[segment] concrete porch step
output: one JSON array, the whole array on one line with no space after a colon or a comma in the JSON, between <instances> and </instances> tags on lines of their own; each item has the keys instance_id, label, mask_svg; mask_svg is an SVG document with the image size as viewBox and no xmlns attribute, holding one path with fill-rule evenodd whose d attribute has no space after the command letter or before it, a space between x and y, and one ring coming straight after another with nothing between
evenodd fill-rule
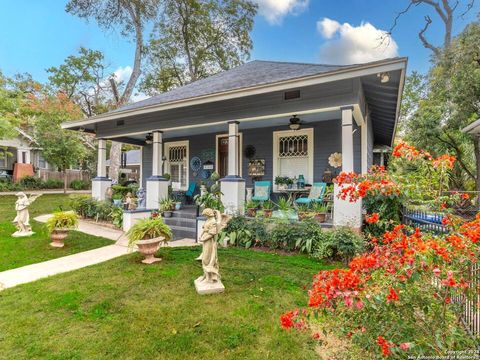
<instances>
[{"instance_id":1,"label":"concrete porch step","mask_svg":"<svg viewBox=\"0 0 480 360\"><path fill-rule=\"evenodd\" d=\"M196 225L196 219L180 217L172 217L168 218L163 218L164 221L167 225L172 226L177 226L186 227L190 228L195 229Z\"/></svg>"},{"instance_id":2,"label":"concrete porch step","mask_svg":"<svg viewBox=\"0 0 480 360\"><path fill-rule=\"evenodd\" d=\"M195 228L186 227L180 226L172 226L170 225L173 235L173 240L177 240L186 238L195 239L196 237L196 232Z\"/></svg>"}]
</instances>

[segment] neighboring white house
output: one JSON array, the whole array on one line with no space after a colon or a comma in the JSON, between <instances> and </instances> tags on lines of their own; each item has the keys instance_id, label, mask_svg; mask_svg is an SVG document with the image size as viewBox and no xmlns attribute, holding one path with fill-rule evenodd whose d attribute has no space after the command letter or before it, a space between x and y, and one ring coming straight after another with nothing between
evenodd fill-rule
<instances>
[{"instance_id":1,"label":"neighboring white house","mask_svg":"<svg viewBox=\"0 0 480 360\"><path fill-rule=\"evenodd\" d=\"M52 170L53 168L43 157L41 148L39 147L34 138L21 129L17 128L18 135L13 138L0 140L0 170L6 170L8 173L13 174L14 166L15 163L33 164L34 169L41 169Z\"/></svg>"}]
</instances>

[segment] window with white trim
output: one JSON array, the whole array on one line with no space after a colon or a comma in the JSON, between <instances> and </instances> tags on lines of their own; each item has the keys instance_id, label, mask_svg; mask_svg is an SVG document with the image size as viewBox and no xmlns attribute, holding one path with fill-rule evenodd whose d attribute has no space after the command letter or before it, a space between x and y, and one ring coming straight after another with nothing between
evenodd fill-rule
<instances>
[{"instance_id":1,"label":"window with white trim","mask_svg":"<svg viewBox=\"0 0 480 360\"><path fill-rule=\"evenodd\" d=\"M165 144L165 149L167 161L166 172L170 174L171 180L172 188L176 190L186 190L189 184L188 175L188 166L189 162L188 149L188 141L181 141L179 142L171 142Z\"/></svg>"},{"instance_id":2,"label":"window with white trim","mask_svg":"<svg viewBox=\"0 0 480 360\"><path fill-rule=\"evenodd\" d=\"M40 153L39 152L38 159L38 168L42 169L46 169L47 167L46 161L45 160L42 154Z\"/></svg>"},{"instance_id":3,"label":"window with white trim","mask_svg":"<svg viewBox=\"0 0 480 360\"><path fill-rule=\"evenodd\" d=\"M287 176L291 178L298 177L303 175L307 183L313 183L313 160L314 156L313 139L313 129L303 129L294 131L278 131L273 133L273 182L277 176Z\"/></svg>"}]
</instances>

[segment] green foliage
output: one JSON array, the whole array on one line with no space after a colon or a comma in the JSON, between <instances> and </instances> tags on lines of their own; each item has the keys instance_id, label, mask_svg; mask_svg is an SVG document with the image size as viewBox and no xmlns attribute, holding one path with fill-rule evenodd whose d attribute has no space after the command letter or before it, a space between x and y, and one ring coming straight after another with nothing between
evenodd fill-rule
<instances>
[{"instance_id":1,"label":"green foliage","mask_svg":"<svg viewBox=\"0 0 480 360\"><path fill-rule=\"evenodd\" d=\"M194 198L196 204L200 206L205 209L205 208L209 208L223 212L224 210L224 206L221 201L220 196L209 192L206 192L202 195L196 195Z\"/></svg>"},{"instance_id":2,"label":"green foliage","mask_svg":"<svg viewBox=\"0 0 480 360\"><path fill-rule=\"evenodd\" d=\"M219 72L241 64L248 58L252 45L250 36L257 7L252 2L245 0L165 0L163 4L163 10L155 24L154 28L148 47L148 65L145 77L140 86L143 91L151 95L193 82Z\"/></svg>"},{"instance_id":3,"label":"green foliage","mask_svg":"<svg viewBox=\"0 0 480 360\"><path fill-rule=\"evenodd\" d=\"M73 180L70 184L70 188L71 188L75 190L86 190L90 188L90 183L82 180Z\"/></svg>"},{"instance_id":4,"label":"green foliage","mask_svg":"<svg viewBox=\"0 0 480 360\"><path fill-rule=\"evenodd\" d=\"M70 205L75 212L82 217L87 218L95 219L97 221L101 220L106 221L111 221L112 219L111 215L114 207L110 202L104 201L97 201L93 199L88 195L75 195L71 196L71 200Z\"/></svg>"},{"instance_id":5,"label":"green foliage","mask_svg":"<svg viewBox=\"0 0 480 360\"><path fill-rule=\"evenodd\" d=\"M138 221L131 227L127 233L127 236L129 240L129 245L132 246L134 245L136 241L143 240L152 239L160 237L164 237L164 242L169 242L172 238L172 232L169 226L165 224L161 218L158 217L153 219L142 219Z\"/></svg>"},{"instance_id":6,"label":"green foliage","mask_svg":"<svg viewBox=\"0 0 480 360\"><path fill-rule=\"evenodd\" d=\"M21 191L41 189L59 189L63 187L63 182L59 180L51 179L44 181L38 178L30 176L26 176L16 183L9 181L0 180L0 191Z\"/></svg>"},{"instance_id":7,"label":"green foliage","mask_svg":"<svg viewBox=\"0 0 480 360\"><path fill-rule=\"evenodd\" d=\"M278 210L286 212L292 209L292 205L287 198L283 197L280 197L278 200L276 205L277 205Z\"/></svg>"},{"instance_id":8,"label":"green foliage","mask_svg":"<svg viewBox=\"0 0 480 360\"><path fill-rule=\"evenodd\" d=\"M138 185L136 184L131 184L127 186L116 184L112 186L112 192L113 192L112 196L119 194L121 195L121 198L125 197L129 192L133 194L135 197L135 195L138 190Z\"/></svg>"},{"instance_id":9,"label":"green foliage","mask_svg":"<svg viewBox=\"0 0 480 360\"><path fill-rule=\"evenodd\" d=\"M113 206L109 215L109 218L111 218L113 225L114 225L119 228L122 228L123 222L123 210L121 207L117 206Z\"/></svg>"},{"instance_id":10,"label":"green foliage","mask_svg":"<svg viewBox=\"0 0 480 360\"><path fill-rule=\"evenodd\" d=\"M78 227L78 218L77 214L73 211L62 211L60 212L56 212L47 220L46 225L47 228L50 233L58 229L70 230L74 229Z\"/></svg>"},{"instance_id":11,"label":"green foliage","mask_svg":"<svg viewBox=\"0 0 480 360\"><path fill-rule=\"evenodd\" d=\"M255 201L251 200L247 202L246 201L245 208L250 209L257 209L259 207L259 203Z\"/></svg>"},{"instance_id":12,"label":"green foliage","mask_svg":"<svg viewBox=\"0 0 480 360\"><path fill-rule=\"evenodd\" d=\"M164 212L165 211L173 211L175 207L175 203L173 199L169 198L165 198L165 199L160 200L159 204L160 206L160 211Z\"/></svg>"},{"instance_id":13,"label":"green foliage","mask_svg":"<svg viewBox=\"0 0 480 360\"><path fill-rule=\"evenodd\" d=\"M347 263L355 256L362 253L366 250L366 242L363 237L347 227L339 227L334 230L323 231L320 236L321 240L314 243L313 253L312 256L318 259L330 259L339 260Z\"/></svg>"},{"instance_id":14,"label":"green foliage","mask_svg":"<svg viewBox=\"0 0 480 360\"><path fill-rule=\"evenodd\" d=\"M262 208L265 210L272 210L274 207L274 205L272 201L270 200L266 201L264 201L262 205Z\"/></svg>"}]
</instances>

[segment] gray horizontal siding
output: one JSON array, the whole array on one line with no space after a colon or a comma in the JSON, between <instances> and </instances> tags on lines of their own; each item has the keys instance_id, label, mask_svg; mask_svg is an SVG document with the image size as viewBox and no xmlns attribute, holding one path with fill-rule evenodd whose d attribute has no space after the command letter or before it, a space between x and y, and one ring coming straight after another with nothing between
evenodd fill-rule
<instances>
[{"instance_id":1,"label":"gray horizontal siding","mask_svg":"<svg viewBox=\"0 0 480 360\"><path fill-rule=\"evenodd\" d=\"M305 125L304 128L314 128L314 181L321 181L324 173L328 166L328 157L334 152L341 152L341 121L338 119ZM261 180L273 181L273 166L272 162L273 140L273 131L288 130L287 126L243 130L243 150L248 145L254 145L256 152L254 158L261 159L265 159L265 174ZM197 156L204 162L209 160L215 164L215 140L217 134L225 134L227 129L220 129L215 133L170 139L164 142L174 141L189 140L189 158ZM146 180L151 174L152 168L151 164L152 160L152 145L143 147L143 178L144 186ZM355 151L354 166L356 172L360 172L361 168L361 149L360 145L361 141L360 128L354 134L354 147ZM245 178L248 186L252 186L252 179L248 175L248 159L243 155L242 170L243 178ZM203 179L200 172L197 176L193 176L193 173L189 165L189 178L190 182L195 182L199 184Z\"/></svg>"}]
</instances>

